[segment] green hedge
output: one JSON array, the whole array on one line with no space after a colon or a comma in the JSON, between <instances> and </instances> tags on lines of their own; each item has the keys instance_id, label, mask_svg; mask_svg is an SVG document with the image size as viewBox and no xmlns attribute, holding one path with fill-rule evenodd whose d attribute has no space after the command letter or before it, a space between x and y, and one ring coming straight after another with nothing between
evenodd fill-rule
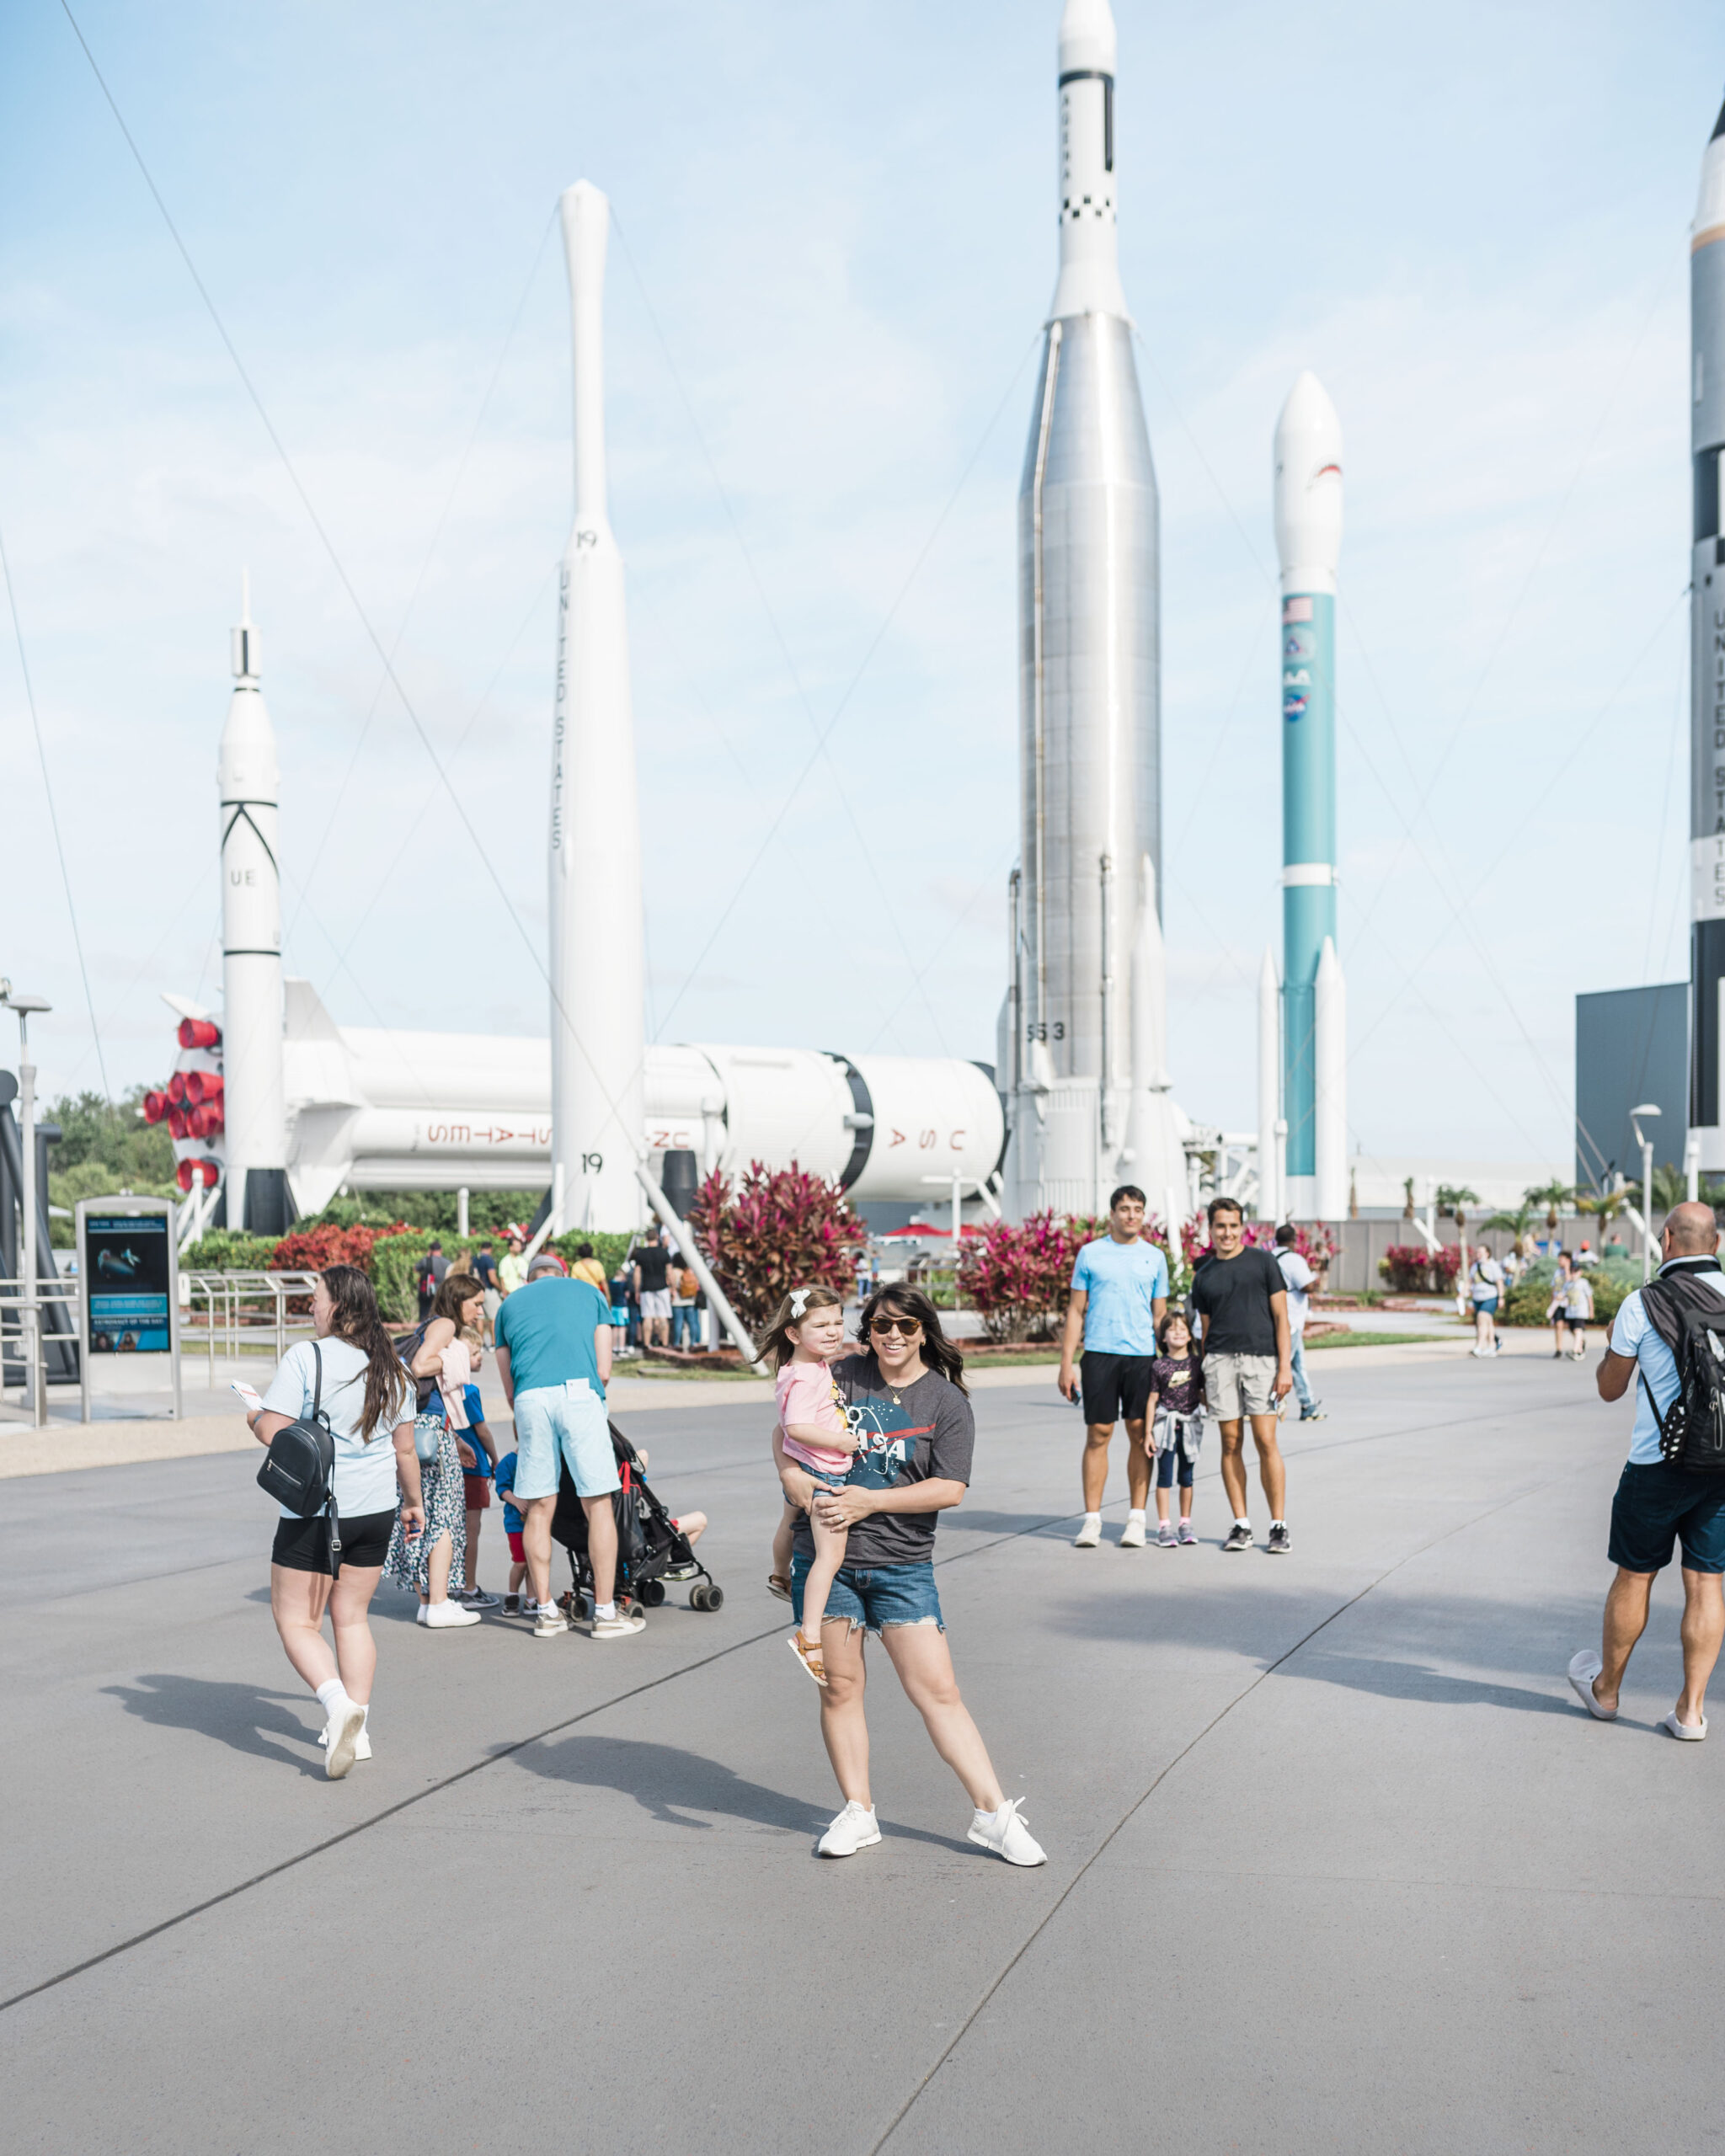
<instances>
[{"instance_id":1,"label":"green hedge","mask_svg":"<svg viewBox=\"0 0 1725 2156\"><path fill-rule=\"evenodd\" d=\"M1555 1259L1542 1258L1534 1262L1512 1289L1497 1321L1515 1326L1541 1326L1546 1323L1556 1267ZM1587 1269L1593 1292L1595 1324L1609 1326L1626 1295L1642 1285L1639 1262L1609 1257Z\"/></svg>"},{"instance_id":2,"label":"green hedge","mask_svg":"<svg viewBox=\"0 0 1725 2156\"><path fill-rule=\"evenodd\" d=\"M593 1255L604 1268L607 1279L617 1270L635 1236L632 1232L579 1231L552 1240L547 1246L572 1267L579 1245L585 1242L592 1246Z\"/></svg>"},{"instance_id":3,"label":"green hedge","mask_svg":"<svg viewBox=\"0 0 1725 2156\"><path fill-rule=\"evenodd\" d=\"M180 1258L181 1269L200 1272L266 1270L280 1239L273 1235L261 1236L224 1230L210 1230L188 1247Z\"/></svg>"}]
</instances>

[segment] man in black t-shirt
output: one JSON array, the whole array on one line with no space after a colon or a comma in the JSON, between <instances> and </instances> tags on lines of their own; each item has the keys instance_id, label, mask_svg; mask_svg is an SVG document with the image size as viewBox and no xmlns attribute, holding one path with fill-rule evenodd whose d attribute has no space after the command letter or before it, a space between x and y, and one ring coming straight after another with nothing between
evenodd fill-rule
<instances>
[{"instance_id":1,"label":"man in black t-shirt","mask_svg":"<svg viewBox=\"0 0 1725 2156\"><path fill-rule=\"evenodd\" d=\"M635 1254L634 1283L641 1313L644 1346L670 1346L672 1300L669 1283L670 1254L662 1243L657 1226L648 1229L645 1241Z\"/></svg>"},{"instance_id":2,"label":"man in black t-shirt","mask_svg":"<svg viewBox=\"0 0 1725 2156\"><path fill-rule=\"evenodd\" d=\"M1199 1324L1207 1405L1219 1422L1223 1482L1236 1517L1223 1550L1234 1554L1252 1547L1243 1454L1244 1421L1250 1418L1263 1492L1272 1515L1267 1550L1286 1555L1292 1546L1284 1517L1284 1470L1277 1437L1278 1404L1292 1388L1291 1348L1285 1280L1271 1251L1245 1246L1242 1210L1233 1198L1216 1198L1207 1209L1213 1248L1194 1273L1191 1300Z\"/></svg>"}]
</instances>

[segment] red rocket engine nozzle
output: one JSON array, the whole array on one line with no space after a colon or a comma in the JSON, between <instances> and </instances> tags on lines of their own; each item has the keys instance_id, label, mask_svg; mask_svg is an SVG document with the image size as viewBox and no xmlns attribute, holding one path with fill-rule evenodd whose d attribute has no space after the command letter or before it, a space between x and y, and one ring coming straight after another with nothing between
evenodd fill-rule
<instances>
[{"instance_id":1,"label":"red rocket engine nozzle","mask_svg":"<svg viewBox=\"0 0 1725 2156\"><path fill-rule=\"evenodd\" d=\"M190 1159L179 1162L176 1171L176 1179L179 1188L183 1193L189 1193L192 1189L194 1179L194 1164Z\"/></svg>"},{"instance_id":2,"label":"red rocket engine nozzle","mask_svg":"<svg viewBox=\"0 0 1725 2156\"><path fill-rule=\"evenodd\" d=\"M150 1124L160 1123L167 1115L169 1100L165 1091L151 1091L145 1093L142 1105L144 1119Z\"/></svg>"},{"instance_id":3,"label":"red rocket engine nozzle","mask_svg":"<svg viewBox=\"0 0 1725 2156\"><path fill-rule=\"evenodd\" d=\"M211 1138L221 1134L224 1128L224 1118L220 1102L207 1102L191 1109L185 1118L188 1135L196 1138Z\"/></svg>"},{"instance_id":4,"label":"red rocket engine nozzle","mask_svg":"<svg viewBox=\"0 0 1725 2156\"><path fill-rule=\"evenodd\" d=\"M167 1087L167 1097L170 1106L176 1107L181 1107L186 1100L187 1074L176 1070L171 1076Z\"/></svg>"},{"instance_id":5,"label":"red rocket engine nozzle","mask_svg":"<svg viewBox=\"0 0 1725 2156\"><path fill-rule=\"evenodd\" d=\"M201 1173L205 1189L214 1188L219 1181L221 1172L219 1164L212 1160L204 1159L195 1163Z\"/></svg>"},{"instance_id":6,"label":"red rocket engine nozzle","mask_svg":"<svg viewBox=\"0 0 1725 2156\"><path fill-rule=\"evenodd\" d=\"M187 1017L182 1020L178 1031L179 1043L182 1049L215 1049L220 1046L222 1039L221 1029L211 1022Z\"/></svg>"},{"instance_id":7,"label":"red rocket engine nozzle","mask_svg":"<svg viewBox=\"0 0 1725 2156\"><path fill-rule=\"evenodd\" d=\"M221 1100L224 1089L224 1079L221 1073L195 1070L185 1074L184 1097L188 1102L193 1104Z\"/></svg>"},{"instance_id":8,"label":"red rocket engine nozzle","mask_svg":"<svg viewBox=\"0 0 1725 2156\"><path fill-rule=\"evenodd\" d=\"M166 1118L170 1135L176 1141L184 1139L189 1134L187 1113L182 1106L173 1105L168 1107Z\"/></svg>"}]
</instances>

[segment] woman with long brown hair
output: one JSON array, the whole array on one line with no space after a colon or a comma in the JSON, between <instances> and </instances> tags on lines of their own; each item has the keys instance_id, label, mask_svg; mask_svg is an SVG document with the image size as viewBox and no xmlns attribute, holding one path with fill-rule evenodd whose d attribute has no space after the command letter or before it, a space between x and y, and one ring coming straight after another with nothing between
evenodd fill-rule
<instances>
[{"instance_id":1,"label":"woman with long brown hair","mask_svg":"<svg viewBox=\"0 0 1725 2156\"><path fill-rule=\"evenodd\" d=\"M400 1353L415 1385L414 1431L416 1454L421 1464L423 1501L418 1522L409 1522L404 1508L390 1541L384 1567L393 1580L419 1595L419 1622L431 1629L460 1628L479 1623L481 1613L450 1597L450 1582L464 1581L467 1539L465 1484L458 1440L438 1386L444 1351L466 1326L478 1327L483 1312L483 1283L473 1275L452 1271L439 1283L428 1320L404 1341Z\"/></svg>"},{"instance_id":2,"label":"woman with long brown hair","mask_svg":"<svg viewBox=\"0 0 1725 2156\"><path fill-rule=\"evenodd\" d=\"M869 1740L864 1710L864 1636L876 1634L937 1751L962 1783L975 1808L968 1838L1017 1865L1039 1865L1047 1859L999 1783L985 1747L958 1689L932 1561L937 1513L962 1503L970 1476L975 1431L959 1348L944 1337L935 1306L920 1289L895 1283L875 1290L861 1313L862 1350L830 1366L858 1449L843 1487L830 1490L784 1451L779 1432L773 1444L786 1496L804 1514L811 1505L830 1530L847 1532L845 1556L828 1592L820 1637L825 1684L820 1692L822 1736L846 1805L818 1844L823 1856L846 1857L881 1841L869 1782ZM795 1528L791 1586L798 1627L815 1545L806 1516Z\"/></svg>"},{"instance_id":3,"label":"woman with long brown hair","mask_svg":"<svg viewBox=\"0 0 1725 2156\"><path fill-rule=\"evenodd\" d=\"M371 1283L357 1267L338 1264L322 1272L311 1296L316 1341L296 1342L281 1362L259 1407L247 1419L259 1442L267 1446L280 1428L320 1412L334 1440L334 1489L341 1536L340 1576L334 1577L328 1517L302 1517L284 1510L275 1537L270 1577L271 1612L290 1662L315 1694L325 1713L326 1774L342 1779L355 1760L371 1757L367 1718L377 1655L367 1615L398 1515L398 1483L402 1518L423 1521L419 1468L414 1449L413 1388L383 1324ZM334 1653L322 1632L326 1609L334 1623Z\"/></svg>"}]
</instances>

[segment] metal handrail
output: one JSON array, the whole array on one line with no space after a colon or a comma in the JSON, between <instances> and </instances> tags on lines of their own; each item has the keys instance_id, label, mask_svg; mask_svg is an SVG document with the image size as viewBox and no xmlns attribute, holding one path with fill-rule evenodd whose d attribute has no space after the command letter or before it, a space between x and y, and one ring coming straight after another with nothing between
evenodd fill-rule
<instances>
[{"instance_id":1,"label":"metal handrail","mask_svg":"<svg viewBox=\"0 0 1725 2156\"><path fill-rule=\"evenodd\" d=\"M201 1333L206 1343L210 1385L214 1386L217 1344L230 1355L272 1333L277 1361L286 1354L291 1338L313 1337L314 1331L309 1315L288 1312L289 1299L307 1297L321 1276L316 1271L282 1272L239 1270L229 1272L181 1272L179 1276L185 1343L192 1347Z\"/></svg>"}]
</instances>

